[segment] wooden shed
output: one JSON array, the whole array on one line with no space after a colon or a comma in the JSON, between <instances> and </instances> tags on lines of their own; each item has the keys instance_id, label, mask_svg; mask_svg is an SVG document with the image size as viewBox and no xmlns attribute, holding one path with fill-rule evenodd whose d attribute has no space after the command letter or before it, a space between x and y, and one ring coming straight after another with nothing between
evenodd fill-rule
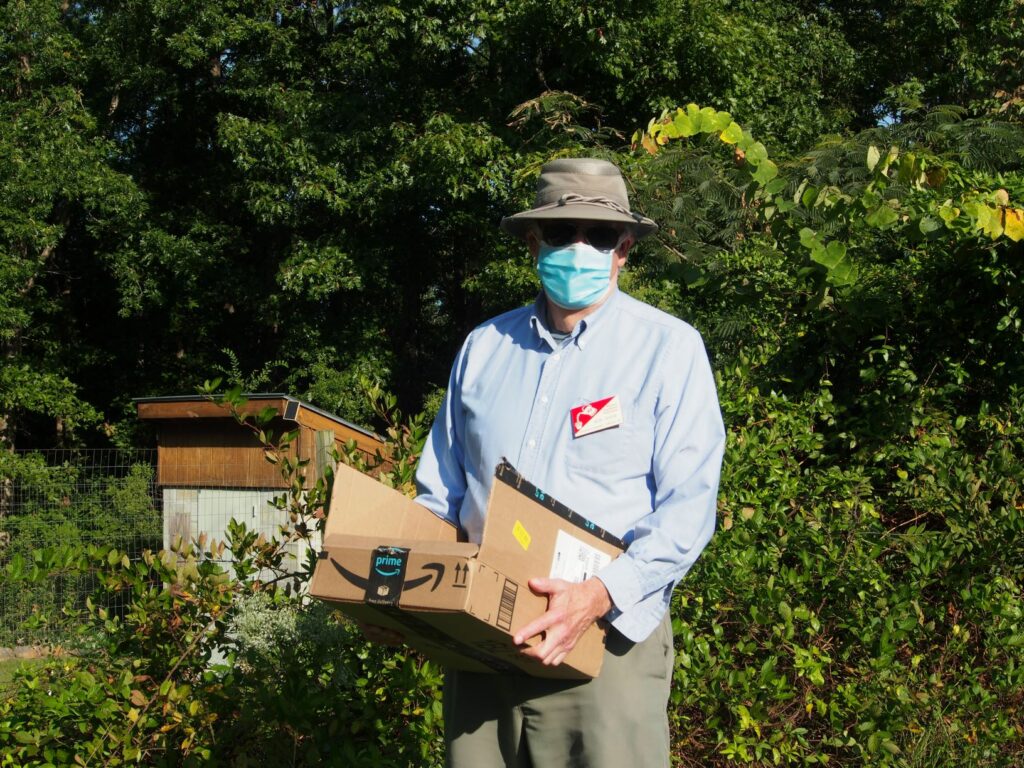
<instances>
[{"instance_id":1,"label":"wooden shed","mask_svg":"<svg viewBox=\"0 0 1024 768\"><path fill-rule=\"evenodd\" d=\"M233 519L268 537L276 536L286 517L272 502L287 486L277 466L267 461L264 448L254 430L237 422L226 407L199 395L135 398L138 418L155 423L157 435L157 484L162 498L164 547L168 549L178 535L189 541L204 533L212 540L226 540L228 522ZM339 448L353 440L359 450L371 457L383 444L380 436L285 393L247 394L244 414L255 414L270 406L279 414L268 427L277 435L298 429L298 437L288 449L302 459L308 459L307 485L313 484L330 458L332 445ZM309 552L297 542L291 546L294 568L300 568Z\"/></svg>"}]
</instances>

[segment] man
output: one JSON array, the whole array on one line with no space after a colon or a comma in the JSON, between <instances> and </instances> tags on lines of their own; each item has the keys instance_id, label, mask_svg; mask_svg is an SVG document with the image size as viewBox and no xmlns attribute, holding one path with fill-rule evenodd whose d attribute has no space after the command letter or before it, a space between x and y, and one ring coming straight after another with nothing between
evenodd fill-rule
<instances>
[{"instance_id":1,"label":"man","mask_svg":"<svg viewBox=\"0 0 1024 768\"><path fill-rule=\"evenodd\" d=\"M598 619L610 624L602 673L588 682L448 671L443 702L450 766L668 766L669 740L666 710L674 656L667 612L672 591L711 537L724 436L711 370L699 334L685 323L618 292L617 279L634 242L658 229L652 220L630 211L625 184L617 166L599 159L561 159L542 167L534 208L502 220L502 229L524 240L536 262L544 291L534 304L489 320L469 334L455 362L445 400L430 433L417 473L418 502L462 528L471 541L479 541L495 466L506 456L528 481L628 543L627 551L585 582L572 584L538 574L529 587L548 598L548 612L517 632L517 645L539 635L542 641L521 651L545 664L560 664L585 630Z\"/></svg>"}]
</instances>

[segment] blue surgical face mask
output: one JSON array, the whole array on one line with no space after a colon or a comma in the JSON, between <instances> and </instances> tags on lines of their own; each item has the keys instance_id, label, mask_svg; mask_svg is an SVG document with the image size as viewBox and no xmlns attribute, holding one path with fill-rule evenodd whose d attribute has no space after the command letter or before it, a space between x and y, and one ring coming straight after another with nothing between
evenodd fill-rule
<instances>
[{"instance_id":1,"label":"blue surgical face mask","mask_svg":"<svg viewBox=\"0 0 1024 768\"><path fill-rule=\"evenodd\" d=\"M606 293L610 284L612 261L615 251L601 251L582 241L556 248L541 241L538 258L537 269L547 297L556 305L566 310L576 310L588 307L600 300Z\"/></svg>"}]
</instances>

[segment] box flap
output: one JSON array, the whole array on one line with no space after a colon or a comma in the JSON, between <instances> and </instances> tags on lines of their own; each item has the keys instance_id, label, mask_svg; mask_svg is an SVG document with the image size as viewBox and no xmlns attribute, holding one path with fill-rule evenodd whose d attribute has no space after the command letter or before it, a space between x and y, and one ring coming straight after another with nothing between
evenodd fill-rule
<instances>
[{"instance_id":1,"label":"box flap","mask_svg":"<svg viewBox=\"0 0 1024 768\"><path fill-rule=\"evenodd\" d=\"M500 571L524 579L535 576L553 576L573 581L581 580L625 550L622 540L573 511L525 480L506 460L497 467L491 492L479 556L479 560Z\"/></svg>"},{"instance_id":2,"label":"box flap","mask_svg":"<svg viewBox=\"0 0 1024 768\"><path fill-rule=\"evenodd\" d=\"M384 485L375 479L345 465L337 465L331 496L330 509L325 530L325 538L337 534L372 537L385 533L388 537L414 540L459 541L459 534L457 528L399 492Z\"/></svg>"}]
</instances>

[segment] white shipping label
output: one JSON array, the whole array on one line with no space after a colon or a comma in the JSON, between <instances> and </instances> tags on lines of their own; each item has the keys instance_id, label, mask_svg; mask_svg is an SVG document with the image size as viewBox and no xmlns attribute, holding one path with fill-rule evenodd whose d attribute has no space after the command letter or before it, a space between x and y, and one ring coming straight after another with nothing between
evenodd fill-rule
<instances>
[{"instance_id":1,"label":"white shipping label","mask_svg":"<svg viewBox=\"0 0 1024 768\"><path fill-rule=\"evenodd\" d=\"M550 571L550 578L558 578L574 583L579 583L594 575L612 560L611 556L603 552L582 540L571 535L563 530L559 530L556 537L555 550Z\"/></svg>"}]
</instances>

